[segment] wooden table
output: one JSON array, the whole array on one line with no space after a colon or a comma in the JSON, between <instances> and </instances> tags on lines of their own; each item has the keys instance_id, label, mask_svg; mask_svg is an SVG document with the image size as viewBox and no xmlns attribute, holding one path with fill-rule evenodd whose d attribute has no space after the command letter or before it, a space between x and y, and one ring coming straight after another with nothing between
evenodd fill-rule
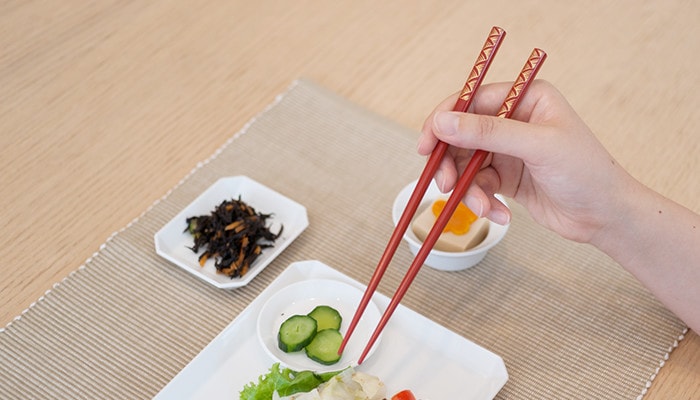
<instances>
[{"instance_id":1,"label":"wooden table","mask_svg":"<svg viewBox=\"0 0 700 400\"><path fill-rule=\"evenodd\" d=\"M277 2L211 1L198 4L184 1L112 1L94 2L7 1L0 5L0 222L0 258L4 272L0 287L0 326L4 326L84 262L113 233L126 225L183 178L199 162L205 159L300 76L310 78L365 108L417 130L437 102L460 87L490 27L498 24L509 35L486 81L512 80L533 46L544 48L550 57L540 75L558 86L619 161L644 183L700 213L700 136L699 52L700 4L688 1L572 5L552 0L513 4L507 1L484 2L316 1ZM690 331L661 369L646 399L686 399L700 392L700 338Z\"/></svg>"}]
</instances>

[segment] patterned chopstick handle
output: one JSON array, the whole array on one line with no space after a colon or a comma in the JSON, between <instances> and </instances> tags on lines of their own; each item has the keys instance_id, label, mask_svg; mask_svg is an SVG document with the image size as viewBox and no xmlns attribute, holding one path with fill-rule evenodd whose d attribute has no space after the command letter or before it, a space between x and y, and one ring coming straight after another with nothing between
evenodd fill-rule
<instances>
[{"instance_id":1,"label":"patterned chopstick handle","mask_svg":"<svg viewBox=\"0 0 700 400\"><path fill-rule=\"evenodd\" d=\"M510 118L521 96L533 80L544 61L546 57L546 53L542 49L535 48L530 55L510 90L498 113L496 115L497 117Z\"/></svg>"},{"instance_id":2,"label":"patterned chopstick handle","mask_svg":"<svg viewBox=\"0 0 700 400\"><path fill-rule=\"evenodd\" d=\"M454 111L466 112L472 98L483 79L487 70L491 63L500 45L506 34L505 30L499 27L493 27L490 32L482 48L472 69L469 74L464 86L454 107Z\"/></svg>"}]
</instances>

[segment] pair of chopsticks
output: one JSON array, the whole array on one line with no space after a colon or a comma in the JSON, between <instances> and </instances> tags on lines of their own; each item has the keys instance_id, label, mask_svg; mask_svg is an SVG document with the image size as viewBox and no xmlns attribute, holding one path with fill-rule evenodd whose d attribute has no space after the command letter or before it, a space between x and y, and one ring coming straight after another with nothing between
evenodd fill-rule
<instances>
[{"instance_id":1,"label":"pair of chopsticks","mask_svg":"<svg viewBox=\"0 0 700 400\"><path fill-rule=\"evenodd\" d=\"M447 201L443 209L426 238L390 302L358 361L358 365L362 363L412 282L477 173L488 156L488 152L479 149L475 151ZM366 308L403 237L448 147L445 142L439 141L429 158L413 192L366 289L339 350L342 353ZM493 26L452 111L466 112L491 63L505 36L505 31L498 27ZM534 79L546 57L546 52L535 48L524 65L496 116L503 118L510 118L523 94Z\"/></svg>"}]
</instances>

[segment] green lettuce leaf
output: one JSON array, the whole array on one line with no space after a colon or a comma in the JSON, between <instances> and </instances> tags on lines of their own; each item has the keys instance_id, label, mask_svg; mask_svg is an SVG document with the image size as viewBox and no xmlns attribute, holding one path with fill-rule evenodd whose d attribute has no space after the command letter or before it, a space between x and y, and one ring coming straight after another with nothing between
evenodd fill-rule
<instances>
[{"instance_id":1,"label":"green lettuce leaf","mask_svg":"<svg viewBox=\"0 0 700 400\"><path fill-rule=\"evenodd\" d=\"M299 372L286 368L281 367L279 363L275 363L271 367L269 372L259 377L257 382L251 382L245 385L243 389L240 393L240 400L271 400L273 392L277 391L280 396L287 396L296 393L310 392L339 372L327 373L322 375L318 375L310 371L303 371Z\"/></svg>"}]
</instances>

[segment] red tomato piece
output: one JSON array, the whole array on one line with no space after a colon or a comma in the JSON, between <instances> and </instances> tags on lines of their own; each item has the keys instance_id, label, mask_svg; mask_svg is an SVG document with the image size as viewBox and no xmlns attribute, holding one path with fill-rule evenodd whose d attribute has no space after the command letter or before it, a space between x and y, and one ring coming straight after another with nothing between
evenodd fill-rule
<instances>
[{"instance_id":1,"label":"red tomato piece","mask_svg":"<svg viewBox=\"0 0 700 400\"><path fill-rule=\"evenodd\" d=\"M416 400L415 396L413 394L410 390L403 390L393 396L391 400Z\"/></svg>"}]
</instances>

